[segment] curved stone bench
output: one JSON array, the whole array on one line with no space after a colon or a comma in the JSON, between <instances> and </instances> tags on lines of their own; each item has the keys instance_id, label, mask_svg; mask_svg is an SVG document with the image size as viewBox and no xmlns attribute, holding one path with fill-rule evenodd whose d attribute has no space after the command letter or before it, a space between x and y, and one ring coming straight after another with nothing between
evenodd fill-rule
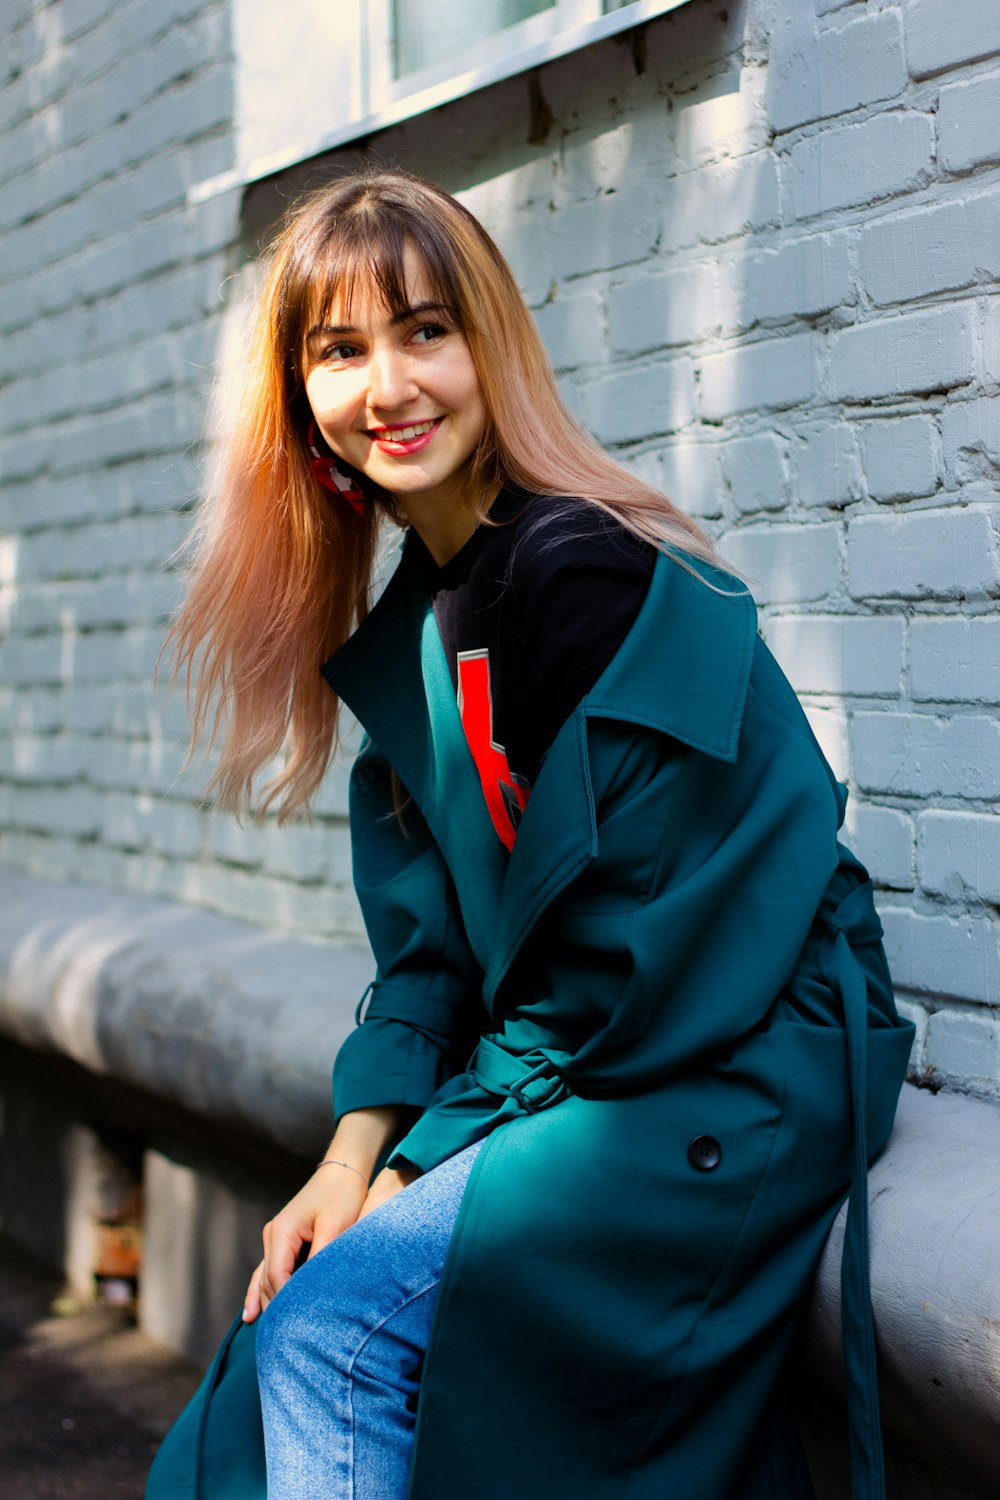
<instances>
[{"instance_id":1,"label":"curved stone bench","mask_svg":"<svg viewBox=\"0 0 1000 1500\"><path fill-rule=\"evenodd\" d=\"M0 1034L38 1054L69 1059L90 1077L112 1081L205 1123L206 1131L245 1135L309 1161L325 1146L330 1127L329 1067L373 970L368 949L291 939L204 912L81 885L60 885L0 871ZM1000 1108L960 1096L906 1087L890 1144L870 1174L873 1299L878 1330L885 1424L899 1439L888 1457L896 1495L915 1500L1000 1493ZM145 1327L167 1341L203 1358L232 1314L256 1251L269 1197L215 1182L211 1148L200 1161L177 1162L161 1149L146 1153L146 1247L142 1297ZM843 1494L843 1444L827 1417L839 1388L839 1275L843 1212L825 1249L802 1345L821 1420L806 1423L822 1499ZM179 1313L195 1264L216 1281L213 1295ZM961 1475L980 1490L962 1488Z\"/></svg>"}]
</instances>

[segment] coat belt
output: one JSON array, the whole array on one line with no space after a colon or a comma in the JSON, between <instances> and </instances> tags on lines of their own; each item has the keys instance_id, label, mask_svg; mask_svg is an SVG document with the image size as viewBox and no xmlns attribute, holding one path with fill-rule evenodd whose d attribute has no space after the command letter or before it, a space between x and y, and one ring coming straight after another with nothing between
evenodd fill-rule
<instances>
[{"instance_id":1,"label":"coat belt","mask_svg":"<svg viewBox=\"0 0 1000 1500\"><path fill-rule=\"evenodd\" d=\"M484 1036L479 1042L469 1066L477 1084L488 1092L509 1097L516 1103L519 1112L532 1114L559 1102L572 1092L548 1057L538 1051L519 1056L512 1054Z\"/></svg>"},{"instance_id":2,"label":"coat belt","mask_svg":"<svg viewBox=\"0 0 1000 1500\"><path fill-rule=\"evenodd\" d=\"M833 907L821 906L820 915L826 927L819 954L819 966L824 979L842 999L847 1043L854 1134L853 1165L841 1262L841 1334L847 1386L852 1500L885 1500L884 1462L880 1420L874 1323L870 1288L866 1126L867 1072L867 988L865 973L851 949L880 941L883 932L872 901L872 882L867 879Z\"/></svg>"}]
</instances>

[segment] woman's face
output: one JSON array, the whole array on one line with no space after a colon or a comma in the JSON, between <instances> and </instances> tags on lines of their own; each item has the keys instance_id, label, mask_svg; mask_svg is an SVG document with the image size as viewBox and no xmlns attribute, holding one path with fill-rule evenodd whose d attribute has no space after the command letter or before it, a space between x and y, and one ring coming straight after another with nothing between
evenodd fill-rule
<instances>
[{"instance_id":1,"label":"woman's face","mask_svg":"<svg viewBox=\"0 0 1000 1500\"><path fill-rule=\"evenodd\" d=\"M307 334L305 357L305 389L314 417L331 450L378 485L393 494L414 523L450 508L468 510L463 503L469 464L485 429L486 409L478 377L464 334L454 327L447 309L436 301L415 253L408 247L405 262L408 310L394 318L376 296L358 286L349 309L336 303L322 323Z\"/></svg>"}]
</instances>

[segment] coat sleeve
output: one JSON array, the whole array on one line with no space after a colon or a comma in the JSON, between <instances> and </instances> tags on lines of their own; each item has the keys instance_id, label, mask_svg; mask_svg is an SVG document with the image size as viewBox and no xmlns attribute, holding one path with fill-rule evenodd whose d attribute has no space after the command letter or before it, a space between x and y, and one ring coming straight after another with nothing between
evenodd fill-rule
<instances>
[{"instance_id":1,"label":"coat sleeve","mask_svg":"<svg viewBox=\"0 0 1000 1500\"><path fill-rule=\"evenodd\" d=\"M385 1105L426 1106L439 1087L464 1065L483 1026L482 972L467 941L448 869L415 804L407 803L400 820L394 808L389 766L370 742L361 751L352 770L350 794L354 881L377 967L365 1018L347 1038L337 1055L332 1079L336 1120L355 1109Z\"/></svg>"}]
</instances>

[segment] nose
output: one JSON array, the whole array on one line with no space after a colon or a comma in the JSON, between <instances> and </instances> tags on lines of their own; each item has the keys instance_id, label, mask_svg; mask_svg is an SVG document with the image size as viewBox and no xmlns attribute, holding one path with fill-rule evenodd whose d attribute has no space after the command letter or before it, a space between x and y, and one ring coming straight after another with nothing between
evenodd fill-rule
<instances>
[{"instance_id":1,"label":"nose","mask_svg":"<svg viewBox=\"0 0 1000 1500\"><path fill-rule=\"evenodd\" d=\"M370 406L382 412L393 411L405 406L417 393L404 352L391 346L373 348L369 364L368 377L368 394Z\"/></svg>"}]
</instances>

